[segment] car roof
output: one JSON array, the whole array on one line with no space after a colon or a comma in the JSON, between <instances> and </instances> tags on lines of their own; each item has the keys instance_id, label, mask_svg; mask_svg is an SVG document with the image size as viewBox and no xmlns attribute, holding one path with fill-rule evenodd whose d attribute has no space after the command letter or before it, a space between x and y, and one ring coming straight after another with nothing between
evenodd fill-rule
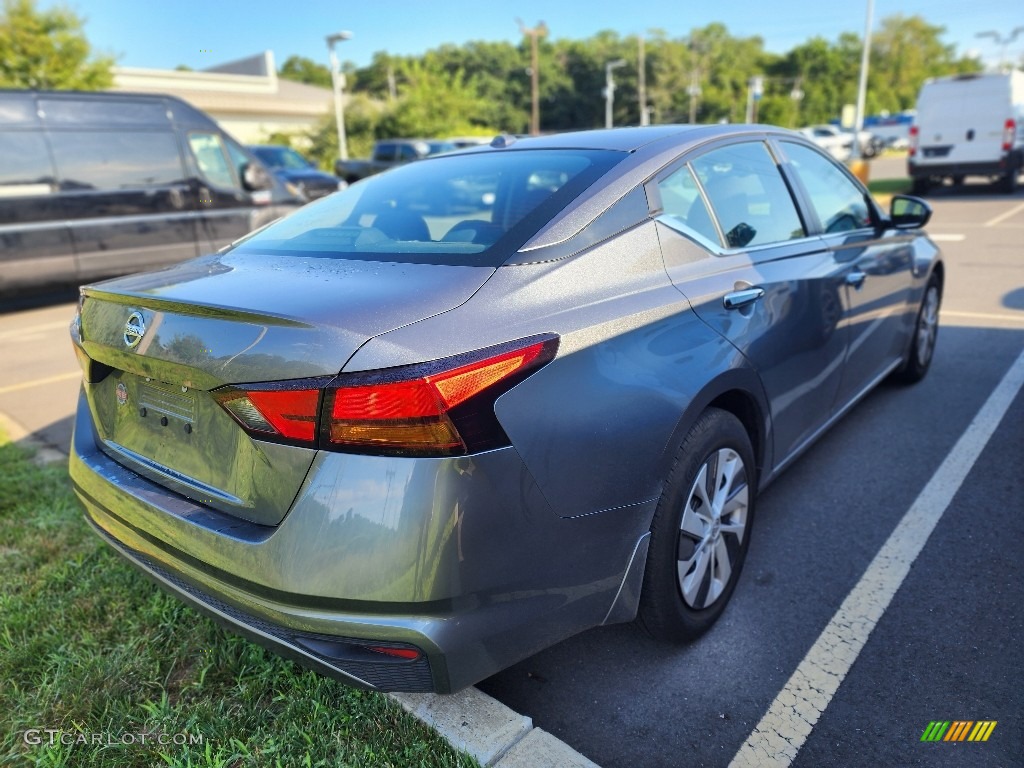
<instances>
[{"instance_id":1,"label":"car roof","mask_svg":"<svg viewBox=\"0 0 1024 768\"><path fill-rule=\"evenodd\" d=\"M509 149L586 149L634 152L648 145L665 140L676 139L675 144L681 139L702 141L720 137L758 132L772 132L772 125L716 124L674 124L666 125L573 131L548 135L511 138L505 146ZM486 152L486 146L480 148Z\"/></svg>"}]
</instances>

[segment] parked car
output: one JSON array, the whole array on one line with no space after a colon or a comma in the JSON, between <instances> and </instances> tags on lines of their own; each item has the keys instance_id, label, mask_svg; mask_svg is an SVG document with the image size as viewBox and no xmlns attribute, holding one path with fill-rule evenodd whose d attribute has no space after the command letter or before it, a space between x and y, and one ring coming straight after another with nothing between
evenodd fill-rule
<instances>
[{"instance_id":1,"label":"parked car","mask_svg":"<svg viewBox=\"0 0 1024 768\"><path fill-rule=\"evenodd\" d=\"M218 249L299 205L302 201L273 179L255 158L205 114L177 98L152 95L0 90L0 295L62 281L75 283L162 266Z\"/></svg>"},{"instance_id":2,"label":"parked car","mask_svg":"<svg viewBox=\"0 0 1024 768\"><path fill-rule=\"evenodd\" d=\"M844 162L851 158L853 143L853 132L844 130L838 126L826 124L803 127L800 132L837 159ZM858 133L860 156L864 158L870 158L875 156L884 148L884 144L868 131L863 130Z\"/></svg>"},{"instance_id":3,"label":"parked car","mask_svg":"<svg viewBox=\"0 0 1024 768\"><path fill-rule=\"evenodd\" d=\"M908 174L913 180L914 194L926 194L933 184L942 184L947 178L954 184L962 184L967 175L986 176L998 185L1001 191L1012 194L1017 190L1019 176L1024 169L1024 71L954 76L929 80L924 83L918 96L916 117L911 128L911 144L908 156Z\"/></svg>"},{"instance_id":4,"label":"parked car","mask_svg":"<svg viewBox=\"0 0 1024 768\"><path fill-rule=\"evenodd\" d=\"M71 336L84 373L70 462L72 482L89 520L108 543L165 588L244 635L350 684L384 690L453 692L586 628L638 619L654 636L674 641L694 639L718 620L736 587L751 539L758 493L882 379L920 380L932 362L945 271L938 250L922 231L931 209L916 198L897 195L886 214L847 170L797 133L764 126L656 126L495 141L495 145L411 163L313 203L227 249L166 270L84 287ZM464 186L483 191L458 217L423 212L416 201ZM805 513L812 524L818 498L809 498Z\"/></svg>"},{"instance_id":5,"label":"parked car","mask_svg":"<svg viewBox=\"0 0 1024 768\"><path fill-rule=\"evenodd\" d=\"M446 140L424 139L395 139L375 142L371 158L359 160L338 160L335 164L335 175L350 184L383 171L406 163L458 149L453 142Z\"/></svg>"},{"instance_id":6,"label":"parked car","mask_svg":"<svg viewBox=\"0 0 1024 768\"><path fill-rule=\"evenodd\" d=\"M274 175L286 185L291 184L295 194L306 200L317 199L347 187L347 183L318 169L315 164L290 147L279 145L250 145L249 149Z\"/></svg>"}]
</instances>

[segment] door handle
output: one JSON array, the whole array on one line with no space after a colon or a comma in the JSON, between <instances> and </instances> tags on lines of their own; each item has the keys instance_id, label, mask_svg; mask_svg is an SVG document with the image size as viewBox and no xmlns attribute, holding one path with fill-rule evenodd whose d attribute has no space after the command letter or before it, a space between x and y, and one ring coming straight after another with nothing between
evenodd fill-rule
<instances>
[{"instance_id":1,"label":"door handle","mask_svg":"<svg viewBox=\"0 0 1024 768\"><path fill-rule=\"evenodd\" d=\"M748 289L737 290L726 294L723 298L723 304L726 309L737 309L749 305L761 298L765 292L763 288L757 287L746 288Z\"/></svg>"},{"instance_id":2,"label":"door handle","mask_svg":"<svg viewBox=\"0 0 1024 768\"><path fill-rule=\"evenodd\" d=\"M847 273L845 280L846 284L852 286L857 289L861 288L866 278L867 274L858 270Z\"/></svg>"}]
</instances>

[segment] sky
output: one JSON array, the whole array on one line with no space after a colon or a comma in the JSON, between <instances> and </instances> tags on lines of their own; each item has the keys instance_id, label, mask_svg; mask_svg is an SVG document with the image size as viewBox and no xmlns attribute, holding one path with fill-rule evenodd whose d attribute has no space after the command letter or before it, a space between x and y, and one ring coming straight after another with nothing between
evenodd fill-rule
<instances>
[{"instance_id":1,"label":"sky","mask_svg":"<svg viewBox=\"0 0 1024 768\"><path fill-rule=\"evenodd\" d=\"M343 30L352 32L354 38L339 45L339 57L361 67L369 64L375 51L416 55L445 43L463 43L473 40L520 42L517 17L529 28L544 20L552 38L581 39L608 28L626 37L661 28L673 39L712 22L723 22L733 36L762 36L767 50L782 53L816 35L833 41L844 31L863 33L868 0L842 2L815 0L724 0L720 3L688 0L571 0L517 0L511 3L489 0L371 0L360 2L324 0L64 0L85 22L86 35L96 51L114 55L119 66L171 69L180 64L199 70L271 49L279 66L292 54L327 63L326 35ZM922 15L928 22L946 27L944 42L955 44L960 53L975 51L986 60L996 60L1001 50L991 39L976 39L976 33L993 29L1005 37L1024 22L1024 4L1018 0L874 0L874 22L891 14ZM1008 47L1007 56L1017 61L1024 52L1023 33ZM36 4L43 9L58 3L41 0Z\"/></svg>"}]
</instances>

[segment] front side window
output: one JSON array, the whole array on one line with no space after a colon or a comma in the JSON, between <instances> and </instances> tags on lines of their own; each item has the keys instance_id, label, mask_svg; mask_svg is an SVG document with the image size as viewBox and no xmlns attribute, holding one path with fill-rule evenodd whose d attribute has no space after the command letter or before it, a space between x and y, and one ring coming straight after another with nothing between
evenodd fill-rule
<instances>
[{"instance_id":1,"label":"front side window","mask_svg":"<svg viewBox=\"0 0 1024 768\"><path fill-rule=\"evenodd\" d=\"M171 132L52 131L50 137L62 190L115 190L149 188L179 183L183 180L183 172L176 138Z\"/></svg>"},{"instance_id":2,"label":"front side window","mask_svg":"<svg viewBox=\"0 0 1024 768\"><path fill-rule=\"evenodd\" d=\"M799 144L787 142L783 145L791 164L810 197L812 206L824 231L828 233L847 231L872 226L870 211L864 191L834 163L811 148Z\"/></svg>"},{"instance_id":3,"label":"front side window","mask_svg":"<svg viewBox=\"0 0 1024 768\"><path fill-rule=\"evenodd\" d=\"M705 191L729 248L737 248L770 244L805 237L806 233L791 195L766 145L761 142L747 142L730 145L709 151L692 161L691 165Z\"/></svg>"},{"instance_id":4,"label":"front side window","mask_svg":"<svg viewBox=\"0 0 1024 768\"><path fill-rule=\"evenodd\" d=\"M514 150L443 156L404 165L387 173L374 176L326 198L310 204L238 244L239 251L339 258L496 266L502 263L544 224L624 156L621 152L590 150Z\"/></svg>"},{"instance_id":5,"label":"front side window","mask_svg":"<svg viewBox=\"0 0 1024 768\"><path fill-rule=\"evenodd\" d=\"M191 132L188 137L189 146L197 164L200 175L209 183L217 187L228 189L237 187L236 177L233 173L229 165L221 137L217 133L197 132Z\"/></svg>"}]
</instances>

